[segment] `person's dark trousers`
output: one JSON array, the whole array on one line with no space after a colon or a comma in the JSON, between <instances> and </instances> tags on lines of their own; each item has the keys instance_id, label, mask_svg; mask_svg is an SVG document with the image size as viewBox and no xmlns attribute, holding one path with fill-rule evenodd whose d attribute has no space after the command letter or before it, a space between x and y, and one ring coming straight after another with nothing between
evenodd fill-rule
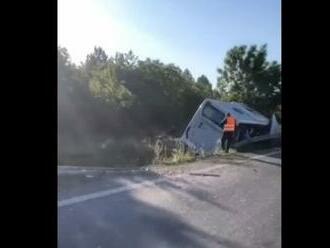
<instances>
[{"instance_id":1,"label":"person's dark trousers","mask_svg":"<svg viewBox=\"0 0 330 248\"><path fill-rule=\"evenodd\" d=\"M223 135L221 142L222 148L227 154L229 151L229 149L232 143L234 134L233 132L224 132Z\"/></svg>"}]
</instances>

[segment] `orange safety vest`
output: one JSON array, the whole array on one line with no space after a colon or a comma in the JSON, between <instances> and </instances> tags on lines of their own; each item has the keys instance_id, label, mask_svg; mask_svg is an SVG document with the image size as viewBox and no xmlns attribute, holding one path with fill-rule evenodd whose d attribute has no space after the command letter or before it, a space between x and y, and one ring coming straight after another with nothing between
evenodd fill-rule
<instances>
[{"instance_id":1,"label":"orange safety vest","mask_svg":"<svg viewBox=\"0 0 330 248\"><path fill-rule=\"evenodd\" d=\"M233 132L235 131L236 123L236 119L234 117L230 116L228 117L227 118L227 122L224 127L224 132Z\"/></svg>"}]
</instances>

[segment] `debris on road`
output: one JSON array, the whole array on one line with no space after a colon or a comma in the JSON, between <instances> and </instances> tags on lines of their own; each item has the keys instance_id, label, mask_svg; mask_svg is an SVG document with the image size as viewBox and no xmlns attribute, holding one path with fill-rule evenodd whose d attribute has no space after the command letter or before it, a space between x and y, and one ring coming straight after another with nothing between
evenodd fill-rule
<instances>
[{"instance_id":1,"label":"debris on road","mask_svg":"<svg viewBox=\"0 0 330 248\"><path fill-rule=\"evenodd\" d=\"M215 174L203 173L189 173L189 175L202 176L207 176L220 177L220 175L219 174Z\"/></svg>"}]
</instances>

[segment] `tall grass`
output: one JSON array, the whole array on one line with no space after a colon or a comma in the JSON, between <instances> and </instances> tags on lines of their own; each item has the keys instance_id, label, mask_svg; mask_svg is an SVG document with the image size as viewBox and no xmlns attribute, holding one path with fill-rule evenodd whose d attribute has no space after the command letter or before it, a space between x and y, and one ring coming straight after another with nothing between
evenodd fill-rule
<instances>
[{"instance_id":1,"label":"tall grass","mask_svg":"<svg viewBox=\"0 0 330 248\"><path fill-rule=\"evenodd\" d=\"M195 161L196 159L195 155L193 154L189 151L185 151L184 146L181 142L177 141L167 142L163 140L158 139L155 143L153 149L154 151L154 155L153 164L158 164L173 165Z\"/></svg>"}]
</instances>

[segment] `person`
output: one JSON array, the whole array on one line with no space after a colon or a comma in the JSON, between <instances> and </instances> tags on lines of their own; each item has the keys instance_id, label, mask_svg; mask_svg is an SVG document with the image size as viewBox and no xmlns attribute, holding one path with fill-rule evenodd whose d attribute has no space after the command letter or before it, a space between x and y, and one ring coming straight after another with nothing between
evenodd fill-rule
<instances>
[{"instance_id":1,"label":"person","mask_svg":"<svg viewBox=\"0 0 330 248\"><path fill-rule=\"evenodd\" d=\"M222 149L227 153L229 152L229 149L232 143L234 138L235 132L237 126L237 122L235 118L231 116L231 115L228 111L226 119L221 123L224 124L224 131L221 142Z\"/></svg>"}]
</instances>

